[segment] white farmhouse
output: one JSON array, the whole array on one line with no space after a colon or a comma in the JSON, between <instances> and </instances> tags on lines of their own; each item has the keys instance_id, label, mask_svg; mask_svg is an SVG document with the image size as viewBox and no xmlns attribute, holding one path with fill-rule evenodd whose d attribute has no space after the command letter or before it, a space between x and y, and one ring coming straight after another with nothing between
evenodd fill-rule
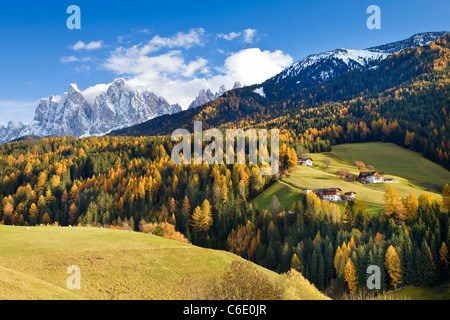
<instances>
[{"instance_id":1,"label":"white farmhouse","mask_svg":"<svg viewBox=\"0 0 450 320\"><path fill-rule=\"evenodd\" d=\"M384 173L379 171L375 171L373 172L360 172L360 174L358 178L358 181L364 184L371 183L383 183L384 181Z\"/></svg>"},{"instance_id":2,"label":"white farmhouse","mask_svg":"<svg viewBox=\"0 0 450 320\"><path fill-rule=\"evenodd\" d=\"M300 165L309 166L311 167L314 166L313 160L309 157L307 158L301 158L299 161L299 163Z\"/></svg>"}]
</instances>

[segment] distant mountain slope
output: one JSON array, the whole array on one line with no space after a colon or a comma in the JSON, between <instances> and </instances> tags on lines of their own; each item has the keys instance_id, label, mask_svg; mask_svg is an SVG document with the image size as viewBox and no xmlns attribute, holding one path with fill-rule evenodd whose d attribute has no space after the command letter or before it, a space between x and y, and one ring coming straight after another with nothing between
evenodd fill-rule
<instances>
[{"instance_id":1,"label":"distant mountain slope","mask_svg":"<svg viewBox=\"0 0 450 320\"><path fill-rule=\"evenodd\" d=\"M428 46L420 57L416 53L419 49L412 49L397 56L392 56L379 62L376 68L366 69L358 69L352 72L348 72L324 83L324 89L320 84L309 88L298 89L293 93L289 93L284 90L285 85L256 85L225 93L222 97L199 108L184 111L174 115L161 117L156 121L149 121L136 126L112 132L111 135L169 135L176 129L192 125L194 119L203 120L205 126L219 126L223 124L240 122L243 118L253 118L257 121L264 119L272 119L291 110L284 106L288 100L290 106L303 103L303 108L308 108L332 101L343 101L363 92L367 95L374 95L414 79L420 75L434 72L433 65L436 59L441 59L442 53L432 49ZM255 92L260 88L264 88L265 97ZM212 108L207 117L204 110ZM310 95L314 95L314 99L310 99ZM297 101L294 105L293 99Z\"/></svg>"},{"instance_id":2,"label":"distant mountain slope","mask_svg":"<svg viewBox=\"0 0 450 320\"><path fill-rule=\"evenodd\" d=\"M287 84L299 88L307 87L330 80L351 70L357 68L363 69L372 67L395 52L400 52L406 49L415 47L424 46L444 36L448 32L428 32L414 35L408 39L374 47L362 50L347 49L343 48L338 49L318 54L313 54L295 63L291 66L272 78L266 81L266 84Z\"/></svg>"},{"instance_id":3,"label":"distant mountain slope","mask_svg":"<svg viewBox=\"0 0 450 320\"><path fill-rule=\"evenodd\" d=\"M123 79L116 79L107 90L96 97L94 104L90 105L76 84L71 84L68 91L58 100L54 95L47 99L42 99L36 109L33 121L28 125L10 122L7 127L0 126L0 144L12 141L23 136L31 135L40 137L55 136L68 136L79 137L106 134L110 131L135 125L166 114L173 114L182 110L178 104L172 106L163 98L157 96L150 91L139 91L129 88Z\"/></svg>"},{"instance_id":4,"label":"distant mountain slope","mask_svg":"<svg viewBox=\"0 0 450 320\"><path fill-rule=\"evenodd\" d=\"M222 95L228 91L224 85L222 85L219 90L219 91L214 94L208 89L206 90L202 89L196 99L192 102L188 108L188 109L192 109L203 105L209 102L217 99L222 96ZM236 81L232 89L233 90L238 89L242 87L240 82Z\"/></svg>"},{"instance_id":5,"label":"distant mountain slope","mask_svg":"<svg viewBox=\"0 0 450 320\"><path fill-rule=\"evenodd\" d=\"M388 141L411 147L414 151L422 152L426 158L442 164L446 167L450 167L450 129L448 125L450 110L449 99L449 88L450 34L430 44L422 47L408 49L392 55L378 63L375 68L355 69L323 83L312 87L288 91L289 84L271 85L257 85L228 92L218 99L198 108L144 123L143 124L111 133L113 135L169 135L178 128L193 130L193 121L202 119L204 129L213 127L246 126L259 126L291 129L299 135L310 129L331 131L320 132L321 143L334 144L348 142ZM312 139L317 139L318 132L315 137L306 134L304 138L311 151L321 150ZM356 134L345 132L357 123ZM345 131L332 130L332 126L341 126ZM362 122L365 122L365 133L360 133ZM263 88L264 96L258 93ZM408 131L409 137L405 139Z\"/></svg>"}]
</instances>

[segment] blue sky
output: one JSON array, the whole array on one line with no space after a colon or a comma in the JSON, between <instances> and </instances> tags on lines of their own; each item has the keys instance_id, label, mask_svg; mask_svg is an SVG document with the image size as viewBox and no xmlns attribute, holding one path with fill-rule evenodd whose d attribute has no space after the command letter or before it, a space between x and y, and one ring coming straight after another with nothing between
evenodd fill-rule
<instances>
[{"instance_id":1,"label":"blue sky","mask_svg":"<svg viewBox=\"0 0 450 320\"><path fill-rule=\"evenodd\" d=\"M262 81L305 56L341 47L360 49L403 39L420 32L450 30L450 0L432 0L386 1L382 0L302 1L298 0L220 1L102 1L60 0L41 3L29 1L4 2L0 11L0 125L10 120L28 122L32 120L37 102L40 98L63 94L71 83L75 83L93 101L94 97L116 78L123 77L136 89L150 89L173 103L179 102L185 108L202 87L217 91L222 83L230 88L236 79L247 85ZM374 4L381 8L381 30L370 30L366 27L367 7ZM66 12L68 5L78 5L81 9L81 30L69 30L65 24L69 16Z\"/></svg>"}]
</instances>

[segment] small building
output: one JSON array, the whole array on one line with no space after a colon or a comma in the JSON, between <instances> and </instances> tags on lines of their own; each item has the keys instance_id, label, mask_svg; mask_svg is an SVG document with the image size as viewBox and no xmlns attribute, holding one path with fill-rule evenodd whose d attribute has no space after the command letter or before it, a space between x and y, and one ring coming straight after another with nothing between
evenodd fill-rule
<instances>
[{"instance_id":1,"label":"small building","mask_svg":"<svg viewBox=\"0 0 450 320\"><path fill-rule=\"evenodd\" d=\"M339 201L341 200L341 196L342 190L339 188L329 188L322 191L322 197L320 197L324 200L333 201Z\"/></svg>"},{"instance_id":2,"label":"small building","mask_svg":"<svg viewBox=\"0 0 450 320\"><path fill-rule=\"evenodd\" d=\"M356 192L350 191L352 192L346 192L343 197L343 200L348 201L356 199Z\"/></svg>"},{"instance_id":3,"label":"small building","mask_svg":"<svg viewBox=\"0 0 450 320\"><path fill-rule=\"evenodd\" d=\"M323 189L305 189L303 192L304 196L310 193L313 193L323 200L326 200L334 202L339 201L346 201L351 200L356 198L356 192L347 192L343 194L341 189L339 188L327 188Z\"/></svg>"},{"instance_id":4,"label":"small building","mask_svg":"<svg viewBox=\"0 0 450 320\"><path fill-rule=\"evenodd\" d=\"M387 183L394 183L394 178L384 178L384 182Z\"/></svg>"},{"instance_id":5,"label":"small building","mask_svg":"<svg viewBox=\"0 0 450 320\"><path fill-rule=\"evenodd\" d=\"M371 172L360 172L360 176L359 174L358 179L359 182L364 184L371 183L383 183L384 181L384 173L379 171L375 171Z\"/></svg>"},{"instance_id":6,"label":"small building","mask_svg":"<svg viewBox=\"0 0 450 320\"><path fill-rule=\"evenodd\" d=\"M312 158L308 157L306 158L302 158L299 160L299 164L301 165L308 166L312 166L310 167L314 166L314 164Z\"/></svg>"}]
</instances>

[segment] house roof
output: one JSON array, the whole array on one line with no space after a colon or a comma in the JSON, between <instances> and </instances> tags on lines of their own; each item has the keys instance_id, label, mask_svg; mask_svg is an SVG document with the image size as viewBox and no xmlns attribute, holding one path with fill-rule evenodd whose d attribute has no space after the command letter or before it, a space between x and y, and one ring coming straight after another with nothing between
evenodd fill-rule
<instances>
[{"instance_id":1,"label":"house roof","mask_svg":"<svg viewBox=\"0 0 450 320\"><path fill-rule=\"evenodd\" d=\"M325 194L336 194L341 192L343 191L339 188L326 188L328 189L324 189L323 192Z\"/></svg>"},{"instance_id":2,"label":"house roof","mask_svg":"<svg viewBox=\"0 0 450 320\"><path fill-rule=\"evenodd\" d=\"M380 175L384 176L384 173L380 171L373 171L371 172L360 172L359 178L363 178L376 175Z\"/></svg>"}]
</instances>

